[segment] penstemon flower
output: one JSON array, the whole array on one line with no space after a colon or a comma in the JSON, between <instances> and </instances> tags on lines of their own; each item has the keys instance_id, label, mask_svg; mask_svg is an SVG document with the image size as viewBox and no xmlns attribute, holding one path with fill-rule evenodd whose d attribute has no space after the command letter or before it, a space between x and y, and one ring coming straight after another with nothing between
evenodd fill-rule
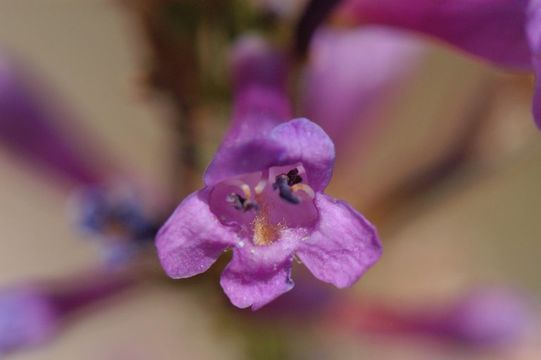
<instances>
[{"instance_id":1,"label":"penstemon flower","mask_svg":"<svg viewBox=\"0 0 541 360\"><path fill-rule=\"evenodd\" d=\"M74 196L70 213L74 214L76 225L93 240L97 241L104 258L106 264L114 267L127 264L145 249L151 245L159 227L159 222L154 218L158 216L151 216L145 207L140 195L134 188L121 183L122 187L117 186L109 188L95 186L79 189Z\"/></svg>"},{"instance_id":2,"label":"penstemon flower","mask_svg":"<svg viewBox=\"0 0 541 360\"><path fill-rule=\"evenodd\" d=\"M435 37L477 56L481 57L501 66L519 69L530 69L530 51L525 31L525 25L527 21L528 0L457 0L445 2L441 2L430 0L415 0L407 2L396 0L343 0L337 10L336 17L360 24L380 24L420 32Z\"/></svg>"},{"instance_id":3,"label":"penstemon flower","mask_svg":"<svg viewBox=\"0 0 541 360\"><path fill-rule=\"evenodd\" d=\"M527 32L532 52L532 63L537 80L536 81L533 103L533 113L538 126L541 128L541 0L531 0L529 10L529 20L527 28Z\"/></svg>"},{"instance_id":4,"label":"penstemon flower","mask_svg":"<svg viewBox=\"0 0 541 360\"><path fill-rule=\"evenodd\" d=\"M112 296L135 284L131 277L118 273L104 273L100 271L94 274L71 278L58 281L16 285L11 287L0 289L0 355L39 345L53 338L60 331L68 316L75 312Z\"/></svg>"},{"instance_id":5,"label":"penstemon flower","mask_svg":"<svg viewBox=\"0 0 541 360\"><path fill-rule=\"evenodd\" d=\"M433 333L451 336L457 341L474 345L493 346L509 344L521 339L528 333L535 322L535 312L528 298L522 294L505 288L479 288L458 301L448 310L447 314L442 313L438 323L433 317L432 322L427 320L424 325L427 330L433 329Z\"/></svg>"},{"instance_id":6,"label":"penstemon flower","mask_svg":"<svg viewBox=\"0 0 541 360\"><path fill-rule=\"evenodd\" d=\"M14 66L13 62L4 57L0 56L0 144L14 154L55 173L72 184L81 185L95 184L103 180L103 173L96 167L90 154L94 154L94 150L72 132L64 130L74 125L57 104L49 100L39 89L34 78L28 76L18 67Z\"/></svg>"},{"instance_id":7,"label":"penstemon flower","mask_svg":"<svg viewBox=\"0 0 541 360\"><path fill-rule=\"evenodd\" d=\"M502 67L523 70L533 70L537 77L533 102L533 114L537 125L541 128L541 97L540 93L541 53L540 45L541 41L540 13L541 1L537 0L460 0L444 2L428 0L418 0L407 2L395 0L344 0L335 15L337 20L363 24L381 24L424 33L442 40Z\"/></svg>"},{"instance_id":8,"label":"penstemon flower","mask_svg":"<svg viewBox=\"0 0 541 360\"><path fill-rule=\"evenodd\" d=\"M78 188L76 200L70 209L70 215L76 214L78 227L98 239L107 264L113 265L124 264L146 246L151 244L158 227L158 222L145 211L143 202L138 198L129 184L122 183L113 190L104 185L113 174L112 169L104 162L91 161L97 152L87 134L84 144L87 151L83 153L81 145L81 133L73 130L81 130L73 127L73 119L65 116L60 107L55 106L39 91L40 87L32 86L36 81L9 60L0 56L0 144L12 153L38 166L42 169L51 170ZM128 191L117 191L125 187Z\"/></svg>"},{"instance_id":9,"label":"penstemon flower","mask_svg":"<svg viewBox=\"0 0 541 360\"><path fill-rule=\"evenodd\" d=\"M50 298L41 293L41 291L32 287L23 287L21 288L6 289L0 292L0 354L12 351L22 347L37 345L47 340L53 336L57 329L59 315Z\"/></svg>"},{"instance_id":10,"label":"penstemon flower","mask_svg":"<svg viewBox=\"0 0 541 360\"><path fill-rule=\"evenodd\" d=\"M278 65L280 57L258 40L251 38L240 43L233 59L233 73L236 81L239 74L251 74L250 82L244 77L241 86L236 86L235 108L232 126L204 176L205 187L187 197L160 230L156 240L160 261L167 274L174 278L186 278L205 272L226 249L231 249L234 256L221 275L221 286L233 304L241 308L251 307L256 310L294 287L291 277L292 263L296 257L319 279L339 287L351 286L377 261L381 253L381 245L373 226L345 202L334 199L323 192L331 177L335 154L333 143L321 128L307 119L296 119L284 122L289 116L289 108L284 89L285 66L259 67L272 58ZM276 70L275 76L268 77L269 68Z\"/></svg>"},{"instance_id":11,"label":"penstemon flower","mask_svg":"<svg viewBox=\"0 0 541 360\"><path fill-rule=\"evenodd\" d=\"M314 36L310 50L310 60L306 67L302 89L302 106L308 117L322 127L336 144L338 153L351 137L352 130L356 135L360 124L370 126L375 113L408 78L420 63L420 59L423 51L420 41L397 30L374 26L361 29L336 29L329 27L320 28Z\"/></svg>"},{"instance_id":12,"label":"penstemon flower","mask_svg":"<svg viewBox=\"0 0 541 360\"><path fill-rule=\"evenodd\" d=\"M400 337L412 335L439 340L444 342L462 344L474 347L494 347L510 345L522 341L535 329L536 319L535 309L530 299L521 293L505 287L481 287L463 295L451 302L445 304L431 303L433 304L406 308L386 305L380 300L371 304L364 302L347 301L343 302L339 301L335 304L336 311L329 312L332 321L337 321L341 327L367 334L371 333L392 335Z\"/></svg>"}]
</instances>

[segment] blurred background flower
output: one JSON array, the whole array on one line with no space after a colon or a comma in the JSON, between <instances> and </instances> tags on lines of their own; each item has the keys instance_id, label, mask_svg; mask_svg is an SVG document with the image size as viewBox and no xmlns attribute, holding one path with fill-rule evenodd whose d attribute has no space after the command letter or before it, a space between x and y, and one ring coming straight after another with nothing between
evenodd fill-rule
<instances>
[{"instance_id":1,"label":"blurred background flower","mask_svg":"<svg viewBox=\"0 0 541 360\"><path fill-rule=\"evenodd\" d=\"M456 2L472 9L467 17L443 15L423 28L410 23L397 25L417 31L408 33L387 27L390 21L377 21L378 27L367 24L369 0L358 2L362 12L344 11L350 0L321 8L318 1L95 1L76 3L64 1L3 2L0 6L2 60L1 72L0 167L1 289L0 328L23 329L19 338L1 337L0 344L51 340L34 349L6 355L16 359L176 359L180 356L199 359L302 359L325 358L420 359L537 359L540 353L536 303L541 295L538 276L541 226L538 220L541 147L531 114L532 74L508 72L417 33L427 31L474 54L472 44L488 44L493 64L515 65L514 54L536 55L536 21L530 23L530 43L516 42L507 25L524 22L523 12L507 11L506 6L524 6L526 1L508 2ZM339 156L328 194L345 199L376 223L386 250L380 262L353 289L338 292L323 284L314 285L298 264L293 265L297 288L259 312L242 312L233 308L218 288L216 278L227 261L220 262L207 274L181 282L169 282L157 262L152 245L123 268L138 282L101 305L85 307L67 320L51 309L51 282L60 283L65 295L90 284L79 277L102 267L104 259L96 244L110 244L106 239L137 239L143 224L156 224L190 191L199 187L202 173L226 131L231 111L231 74L227 72L230 44L245 32L257 32L286 51L293 76L286 83L298 116L309 116L340 138ZM83 185L102 185L80 208L90 233L72 225L71 192ZM524 328L528 331L517 331L504 346L477 346L480 334L509 335L504 331ZM304 17L313 25L305 39L306 57L292 51ZM449 23L461 24L459 36L428 27ZM397 15L424 15L410 4ZM510 43L525 51L515 52L492 51ZM519 290L488 292L494 283ZM1 322L16 311L24 311L16 322ZM304 11L310 3L317 9L315 20ZM341 322L335 307L345 311L350 322ZM6 112L24 119L8 125ZM102 222L104 213L123 221ZM507 41L488 42L495 33ZM115 273L108 267L103 279ZM416 7L431 3L416 0ZM88 235L97 241L80 241ZM119 196L114 184L122 183ZM491 20L485 27L478 19Z\"/></svg>"}]
</instances>

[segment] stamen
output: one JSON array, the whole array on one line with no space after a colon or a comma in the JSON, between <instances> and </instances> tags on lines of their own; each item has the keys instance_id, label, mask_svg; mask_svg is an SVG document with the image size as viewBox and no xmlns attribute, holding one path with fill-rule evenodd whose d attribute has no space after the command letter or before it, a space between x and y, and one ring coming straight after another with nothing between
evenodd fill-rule
<instances>
[{"instance_id":1,"label":"stamen","mask_svg":"<svg viewBox=\"0 0 541 360\"><path fill-rule=\"evenodd\" d=\"M296 168L295 168L291 170L286 174L288 178L288 185L291 186L295 185L296 184L301 183L303 179L302 178L299 174L299 170Z\"/></svg>"},{"instance_id":2,"label":"stamen","mask_svg":"<svg viewBox=\"0 0 541 360\"><path fill-rule=\"evenodd\" d=\"M258 207L257 203L251 200L248 200L244 198L238 194L234 193L230 193L226 198L226 201L234 206L234 208L238 210L242 210L244 212L254 209L257 211Z\"/></svg>"},{"instance_id":3,"label":"stamen","mask_svg":"<svg viewBox=\"0 0 541 360\"><path fill-rule=\"evenodd\" d=\"M267 182L265 179L261 179L255 187L254 189L256 194L261 194L264 190L266 186Z\"/></svg>"},{"instance_id":4,"label":"stamen","mask_svg":"<svg viewBox=\"0 0 541 360\"><path fill-rule=\"evenodd\" d=\"M293 193L291 188L288 183L289 182L287 174L281 174L276 177L276 181L273 185L273 189L278 189L280 197L285 200L293 204L297 204L301 201Z\"/></svg>"},{"instance_id":5,"label":"stamen","mask_svg":"<svg viewBox=\"0 0 541 360\"><path fill-rule=\"evenodd\" d=\"M292 187L300 184L303 180L299 173L299 168L294 168L286 174L281 174L275 177L275 182L273 185L274 190L278 189L280 197L285 200L293 204L297 204L300 203L300 199L292 193L295 191ZM313 197L313 191L309 192L309 190L304 192ZM303 190L303 187L298 188Z\"/></svg>"},{"instance_id":6,"label":"stamen","mask_svg":"<svg viewBox=\"0 0 541 360\"><path fill-rule=\"evenodd\" d=\"M235 209L239 210L242 209L245 201L246 200L239 195L234 193L232 193L227 195L226 200L227 202L232 204L233 205Z\"/></svg>"},{"instance_id":7,"label":"stamen","mask_svg":"<svg viewBox=\"0 0 541 360\"><path fill-rule=\"evenodd\" d=\"M314 191L309 185L305 184L296 184L291 187L292 192L303 191L311 198L314 199L315 197L315 193Z\"/></svg>"},{"instance_id":8,"label":"stamen","mask_svg":"<svg viewBox=\"0 0 541 360\"><path fill-rule=\"evenodd\" d=\"M244 194L246 199L250 199L251 197L251 192L250 188L246 183L242 183L240 186L240 187Z\"/></svg>"},{"instance_id":9,"label":"stamen","mask_svg":"<svg viewBox=\"0 0 541 360\"><path fill-rule=\"evenodd\" d=\"M238 180L230 180L226 182L226 183L230 185L239 187L243 194L245 199L250 199L251 197L251 191L250 186L246 183L242 181L237 179Z\"/></svg>"}]
</instances>

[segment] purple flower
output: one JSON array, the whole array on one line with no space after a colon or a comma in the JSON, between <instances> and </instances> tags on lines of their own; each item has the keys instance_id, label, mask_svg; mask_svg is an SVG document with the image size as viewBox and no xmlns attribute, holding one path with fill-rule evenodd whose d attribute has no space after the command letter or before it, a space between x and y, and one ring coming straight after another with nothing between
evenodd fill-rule
<instances>
[{"instance_id":1,"label":"purple flower","mask_svg":"<svg viewBox=\"0 0 541 360\"><path fill-rule=\"evenodd\" d=\"M144 249L151 245L159 227L159 222L146 211L141 198L132 188L118 188L107 189L100 187L87 187L78 190L75 195L71 213L75 215L75 220L79 228L89 235L91 239L97 240L103 253L106 263L113 266L126 264Z\"/></svg>"},{"instance_id":2,"label":"purple flower","mask_svg":"<svg viewBox=\"0 0 541 360\"><path fill-rule=\"evenodd\" d=\"M537 78L533 103L533 112L537 125L541 127L540 71L541 41L540 10L541 4L540 0L463 0L449 1L417 0L407 2L396 0L346 0L337 11L336 17L359 24L380 24L417 31L441 39L470 53L490 61L495 64L512 69L529 70L533 68Z\"/></svg>"},{"instance_id":3,"label":"purple flower","mask_svg":"<svg viewBox=\"0 0 541 360\"><path fill-rule=\"evenodd\" d=\"M369 125L369 120L375 117L373 113L379 109L391 93L404 82L416 65L422 53L420 43L402 32L382 27L372 27L350 30L328 28L320 28L312 42L310 50L310 61L306 68L302 91L303 108L308 117L322 127L337 145L339 154L341 147L351 139L352 130L359 126ZM352 131L357 135L360 131Z\"/></svg>"},{"instance_id":4,"label":"purple flower","mask_svg":"<svg viewBox=\"0 0 541 360\"><path fill-rule=\"evenodd\" d=\"M443 40L466 51L491 61L501 66L522 69L529 69L531 65L530 60L530 51L525 31L525 26L527 19L526 9L528 5L528 0L464 0L444 1L422 0L405 1L395 0L345 0L339 10L339 15L361 24L382 24L422 32Z\"/></svg>"},{"instance_id":5,"label":"purple flower","mask_svg":"<svg viewBox=\"0 0 541 360\"><path fill-rule=\"evenodd\" d=\"M77 184L95 184L103 178L103 174L91 165L87 154L95 154L89 147L84 154L80 143L86 144L80 139L76 139L74 132L65 131L69 124L69 120L61 110L38 92L35 79L27 78L24 73L7 59L0 57L0 143L13 153L36 164L63 176L63 178Z\"/></svg>"},{"instance_id":6,"label":"purple flower","mask_svg":"<svg viewBox=\"0 0 541 360\"><path fill-rule=\"evenodd\" d=\"M0 290L0 355L22 349L35 346L43 343L53 338L64 324L66 317L75 311L116 294L134 283L132 279L124 276L111 273L98 273L90 276L86 275L82 278L75 278L53 283L31 284L16 286Z\"/></svg>"},{"instance_id":7,"label":"purple flower","mask_svg":"<svg viewBox=\"0 0 541 360\"><path fill-rule=\"evenodd\" d=\"M532 63L536 77L536 81L533 104L533 113L538 127L541 128L541 0L531 0L528 14L529 16L529 20L527 28L528 37L530 42L530 46L532 53Z\"/></svg>"},{"instance_id":8,"label":"purple flower","mask_svg":"<svg viewBox=\"0 0 541 360\"><path fill-rule=\"evenodd\" d=\"M535 316L527 299L519 294L508 289L500 288L484 288L473 292L456 303L438 318L434 319L425 325L428 329L432 329L435 334L440 333L452 337L460 342L479 345L500 345L513 342L521 338L532 324Z\"/></svg>"},{"instance_id":9,"label":"purple flower","mask_svg":"<svg viewBox=\"0 0 541 360\"><path fill-rule=\"evenodd\" d=\"M510 345L524 338L533 327L536 322L537 315L529 299L520 293L504 287L483 287L468 293L449 303L443 304L433 303L415 307L403 307L386 305L381 300L372 304L353 302L345 303L338 301L335 305L337 312L331 312L331 316L342 326L351 327L363 333L371 333L384 334L403 337L409 335L425 337L447 342L479 347L489 347Z\"/></svg>"},{"instance_id":10,"label":"purple flower","mask_svg":"<svg viewBox=\"0 0 541 360\"><path fill-rule=\"evenodd\" d=\"M222 274L221 287L236 307L258 309L292 288L291 271L292 263L296 257L319 279L339 287L351 286L377 261L381 253L381 246L373 226L347 204L323 193L331 177L335 154L333 143L320 127L306 119L296 119L285 122L290 115L283 81L269 82L258 72L254 72L252 78L236 91L233 121L230 129L204 176L205 187L187 197L160 230L156 240L159 258L167 274L174 278L186 278L205 272L225 250L232 249L232 259ZM253 46L258 40L251 39L242 41L235 50L244 54L242 59L253 59L257 64L261 59L277 55L266 46ZM242 60L233 56L233 69ZM245 63L244 69L257 69ZM274 76L286 76L282 71Z\"/></svg>"},{"instance_id":11,"label":"purple flower","mask_svg":"<svg viewBox=\"0 0 541 360\"><path fill-rule=\"evenodd\" d=\"M256 310L294 286L290 277L292 262L295 254L317 278L340 287L351 286L380 257L381 247L374 229L362 216L344 202L336 200L323 193L331 175L334 152L332 142L318 126L305 119L296 119L272 128L264 138L249 140L237 146L222 146L205 175L205 187L183 201L158 234L157 245L161 262L168 275L174 278L186 278L206 271L227 248L233 248L233 258L222 275L221 285L233 304L242 308L250 306Z\"/></svg>"},{"instance_id":12,"label":"purple flower","mask_svg":"<svg viewBox=\"0 0 541 360\"><path fill-rule=\"evenodd\" d=\"M50 338L56 331L58 324L58 310L53 306L50 298L44 295L38 290L31 287L26 288L19 288L7 289L0 292L0 354L12 351L20 347L32 346L43 342Z\"/></svg>"}]
</instances>

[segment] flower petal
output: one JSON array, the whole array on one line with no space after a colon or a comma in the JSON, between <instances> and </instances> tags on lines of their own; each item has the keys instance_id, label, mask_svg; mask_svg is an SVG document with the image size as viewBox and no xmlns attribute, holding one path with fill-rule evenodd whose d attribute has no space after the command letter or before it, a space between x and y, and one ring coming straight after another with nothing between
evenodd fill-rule
<instances>
[{"instance_id":1,"label":"flower petal","mask_svg":"<svg viewBox=\"0 0 541 360\"><path fill-rule=\"evenodd\" d=\"M211 187L224 180L244 174L263 170L271 166L287 165L302 162L310 178L310 183L317 190L323 189L330 179L334 158L334 145L321 128L305 119L296 120L285 123L290 117L291 110L285 89L286 66L285 59L263 43L248 39L238 45L233 57L233 72L236 88L234 113L231 127L220 147L204 175L205 184ZM244 74L239 67L245 70Z\"/></svg>"},{"instance_id":2,"label":"flower petal","mask_svg":"<svg viewBox=\"0 0 541 360\"><path fill-rule=\"evenodd\" d=\"M248 87L256 85L263 87L285 90L287 78L287 64L285 54L275 48L263 37L251 34L241 37L234 45L231 51L230 60L231 76L235 92L237 93Z\"/></svg>"},{"instance_id":3,"label":"flower petal","mask_svg":"<svg viewBox=\"0 0 541 360\"><path fill-rule=\"evenodd\" d=\"M275 126L290 119L289 102L277 92L270 89L259 87L252 87L237 96L235 109L231 127L204 175L205 184L210 187L226 179L242 174L260 170L269 162L268 157L278 150L276 145L268 140L269 134Z\"/></svg>"},{"instance_id":4,"label":"flower petal","mask_svg":"<svg viewBox=\"0 0 541 360\"><path fill-rule=\"evenodd\" d=\"M533 0L530 2L529 15L527 29L530 46L532 53L532 61L536 78L535 90L533 100L533 110L534 118L538 127L541 128L541 0Z\"/></svg>"},{"instance_id":5,"label":"flower petal","mask_svg":"<svg viewBox=\"0 0 541 360\"><path fill-rule=\"evenodd\" d=\"M375 23L400 27L432 35L466 51L486 59L499 65L513 68L530 69L530 55L524 27L528 0L456 0L450 1L416 0L409 1L395 0L349 0L344 2L338 13L338 17L352 18L357 23Z\"/></svg>"},{"instance_id":6,"label":"flower petal","mask_svg":"<svg viewBox=\"0 0 541 360\"><path fill-rule=\"evenodd\" d=\"M534 69L536 78L535 83L535 87L533 99L533 114L535 122L541 130L541 59L539 54L538 58L533 60Z\"/></svg>"},{"instance_id":7,"label":"flower petal","mask_svg":"<svg viewBox=\"0 0 541 360\"><path fill-rule=\"evenodd\" d=\"M362 274L378 260L382 251L382 246L377 236L375 228L360 214L343 201L336 200L324 194L316 194L316 205L320 213L320 221L310 238L302 242L297 251L297 255L306 266L318 279L332 284L340 288L351 286L360 278Z\"/></svg>"},{"instance_id":8,"label":"flower petal","mask_svg":"<svg viewBox=\"0 0 541 360\"><path fill-rule=\"evenodd\" d=\"M248 165L256 164L260 158L265 157L270 151L261 151L261 148L274 145L267 143L266 138L275 126L290 119L292 113L290 104L286 94L286 82L287 68L285 57L260 38L254 37L248 37L240 40L233 48L231 66L233 81L235 90L233 115L230 127L221 145L205 173L204 179L207 186L212 186L228 177L240 174L238 168L244 169Z\"/></svg>"},{"instance_id":9,"label":"flower petal","mask_svg":"<svg viewBox=\"0 0 541 360\"><path fill-rule=\"evenodd\" d=\"M289 165L298 163L302 163L308 175L310 185L317 191L323 190L331 179L335 156L334 144L325 132L317 125L307 119L300 118L292 120L277 126L269 132L265 138L257 139L243 143L238 146L233 146L224 151L218 153L209 167L205 175L205 182L208 186L212 186L219 182L239 175L263 170L273 166Z\"/></svg>"},{"instance_id":10,"label":"flower petal","mask_svg":"<svg viewBox=\"0 0 541 360\"><path fill-rule=\"evenodd\" d=\"M309 230L301 228L286 228L281 231L279 238L269 244L261 246L256 245L249 239L237 243L233 251L233 258L222 274L220 283L224 291L234 305L240 308L252 307L255 311L293 288L294 284L290 277L293 256L302 238L307 236Z\"/></svg>"},{"instance_id":11,"label":"flower petal","mask_svg":"<svg viewBox=\"0 0 541 360\"><path fill-rule=\"evenodd\" d=\"M54 306L50 298L41 291L30 287L12 288L4 289L0 291L0 355L22 348L33 346L44 342L52 337L57 330L59 324L60 316L57 310Z\"/></svg>"},{"instance_id":12,"label":"flower petal","mask_svg":"<svg viewBox=\"0 0 541 360\"><path fill-rule=\"evenodd\" d=\"M291 273L292 257L290 256L282 262L273 266L265 266L260 264L256 261L257 257L251 257L248 252L235 249L232 260L225 269L221 277L220 283L224 291L232 303L239 308L246 308L251 306L252 310L256 310L267 304L279 296L293 288L294 284L290 277Z\"/></svg>"},{"instance_id":13,"label":"flower petal","mask_svg":"<svg viewBox=\"0 0 541 360\"><path fill-rule=\"evenodd\" d=\"M224 250L234 243L236 236L230 229L221 224L215 215L211 213L208 204L208 191L204 189L190 195L180 204L172 215L159 231L156 240L158 255L163 268L171 278L187 278L205 272L217 259Z\"/></svg>"},{"instance_id":14,"label":"flower petal","mask_svg":"<svg viewBox=\"0 0 541 360\"><path fill-rule=\"evenodd\" d=\"M271 138L281 149L281 153L276 153L271 166L285 165L300 162L304 167L309 177L310 185L317 191L322 191L327 185L331 178L335 159L335 148L333 142L321 127L307 119L303 118L298 118L277 126L271 133Z\"/></svg>"},{"instance_id":15,"label":"flower petal","mask_svg":"<svg viewBox=\"0 0 541 360\"><path fill-rule=\"evenodd\" d=\"M28 76L21 68L14 66L15 62L5 58L0 55L0 145L4 146L14 154L46 170L51 170L65 179L79 185L86 185L99 183L103 178L104 173L97 162L91 161L97 158L88 155L98 153L90 144L84 141L88 136L82 137L79 129L73 126L73 119L69 118L60 104L49 96L50 91L45 87L40 86L32 76Z\"/></svg>"},{"instance_id":16,"label":"flower petal","mask_svg":"<svg viewBox=\"0 0 541 360\"><path fill-rule=\"evenodd\" d=\"M397 87L401 85L420 61L421 43L414 37L394 29L371 26L352 30L336 29L328 27L319 29L312 42L310 52L310 61L305 73L302 92L303 108L308 117L323 128L335 143L339 150L344 141L350 140L352 128L357 135L360 123L365 124L374 118L373 114ZM359 141L358 136L353 141Z\"/></svg>"},{"instance_id":17,"label":"flower petal","mask_svg":"<svg viewBox=\"0 0 541 360\"><path fill-rule=\"evenodd\" d=\"M476 288L450 305L447 309L443 309L442 313L433 315L432 319L428 318L429 323L422 324L433 334L454 338L453 340L468 344L482 346L495 346L515 343L526 335L533 324L531 320L535 318L530 302L526 296L510 288L489 286Z\"/></svg>"}]
</instances>

